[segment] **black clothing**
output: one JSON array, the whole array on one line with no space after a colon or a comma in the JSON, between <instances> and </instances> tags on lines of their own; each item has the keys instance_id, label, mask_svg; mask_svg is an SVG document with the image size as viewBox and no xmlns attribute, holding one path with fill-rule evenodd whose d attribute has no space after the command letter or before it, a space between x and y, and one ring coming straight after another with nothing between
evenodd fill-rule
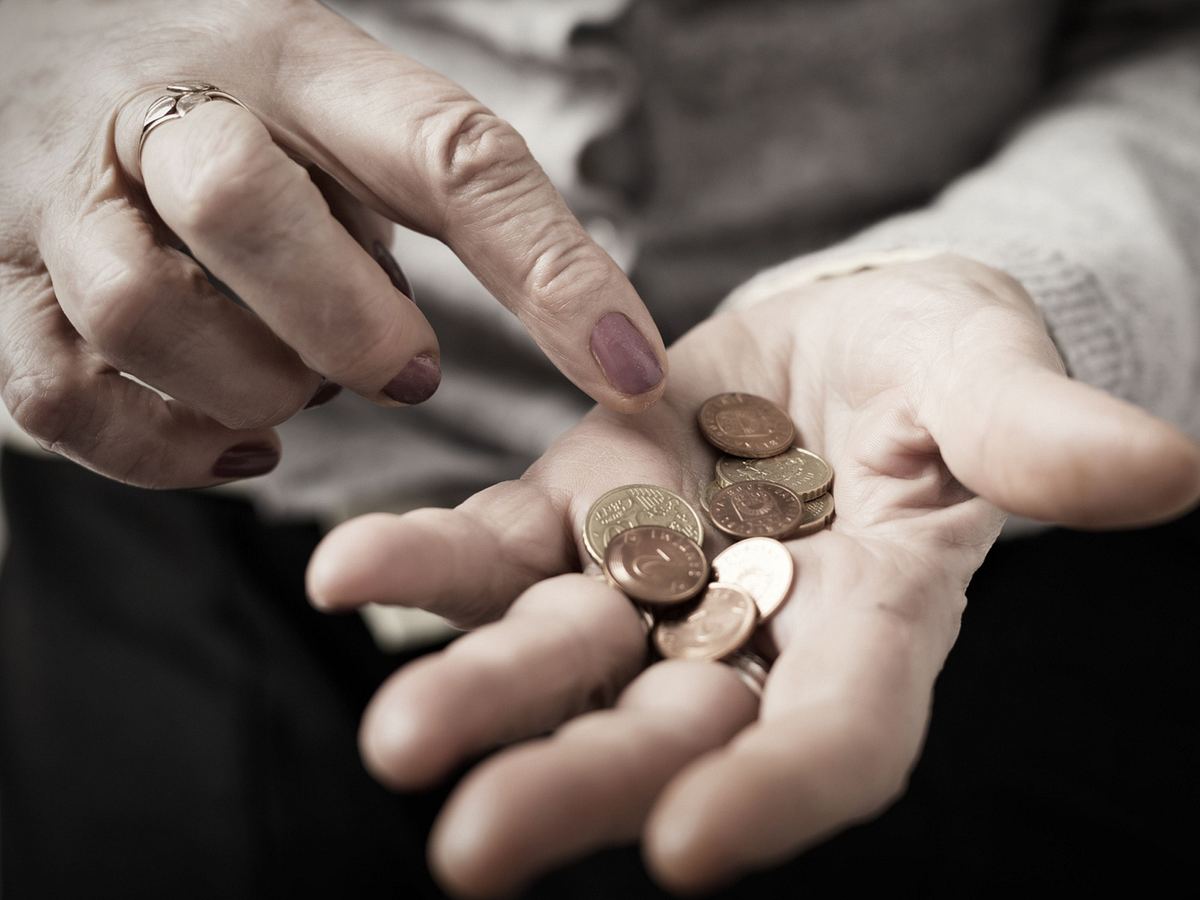
<instances>
[{"instance_id":1,"label":"black clothing","mask_svg":"<svg viewBox=\"0 0 1200 900\"><path fill-rule=\"evenodd\" d=\"M445 794L392 795L372 782L359 762L355 740L360 712L378 683L404 659L379 652L358 616L328 617L310 610L303 595L303 567L320 534L315 526L264 523L247 503L206 492L154 493L121 486L66 463L6 451L1 468L11 543L0 582L0 833L4 898L105 898L438 897L424 866L424 836ZM1196 688L1200 619L1194 588L1200 545L1200 514L1167 526L1133 533L1087 534L1059 531L997 545L971 586L961 637L937 686L931 734L906 796L879 820L853 829L780 869L747 878L725 897L858 896L869 889L907 896L977 896L1032 885L1114 885L1120 876L1138 875L1142 887L1189 873L1194 838L1185 827L1198 805L1194 760L1200 758ZM547 877L530 894L538 898L658 897L632 848L608 851Z\"/></svg>"}]
</instances>

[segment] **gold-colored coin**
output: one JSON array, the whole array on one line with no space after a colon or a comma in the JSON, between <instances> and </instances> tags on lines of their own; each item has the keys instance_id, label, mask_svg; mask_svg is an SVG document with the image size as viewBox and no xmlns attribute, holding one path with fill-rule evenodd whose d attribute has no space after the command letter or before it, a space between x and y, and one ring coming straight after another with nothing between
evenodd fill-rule
<instances>
[{"instance_id":1,"label":"gold-colored coin","mask_svg":"<svg viewBox=\"0 0 1200 900\"><path fill-rule=\"evenodd\" d=\"M723 487L736 482L760 480L775 482L789 488L805 501L816 498L830 489L833 476L832 468L817 454L799 447L793 447L778 455L763 459L743 459L730 456L721 457L716 464L716 475Z\"/></svg>"},{"instance_id":2,"label":"gold-colored coin","mask_svg":"<svg viewBox=\"0 0 1200 900\"><path fill-rule=\"evenodd\" d=\"M758 608L760 621L764 621L776 613L790 596L795 570L793 557L786 547L777 540L765 537L754 537L735 543L717 555L713 561L713 577L717 583L735 585L744 589L752 596Z\"/></svg>"},{"instance_id":3,"label":"gold-colored coin","mask_svg":"<svg viewBox=\"0 0 1200 900\"><path fill-rule=\"evenodd\" d=\"M721 489L722 485L714 479L710 481L700 494L699 505L702 511L707 515L711 515L711 501L716 492Z\"/></svg>"},{"instance_id":4,"label":"gold-colored coin","mask_svg":"<svg viewBox=\"0 0 1200 900\"><path fill-rule=\"evenodd\" d=\"M751 595L742 588L732 585L714 583L709 585L698 604L686 616L659 620L653 632L653 644L664 657L672 659L703 660L715 661L723 659L739 650L750 638L758 622L758 609Z\"/></svg>"},{"instance_id":5,"label":"gold-colored coin","mask_svg":"<svg viewBox=\"0 0 1200 900\"><path fill-rule=\"evenodd\" d=\"M722 393L709 398L700 409L697 419L701 432L710 443L724 452L743 457L757 458L770 457L786 450L794 440L795 432L792 420L785 411L769 400L752 394L740 393Z\"/></svg>"},{"instance_id":6,"label":"gold-colored coin","mask_svg":"<svg viewBox=\"0 0 1200 900\"><path fill-rule=\"evenodd\" d=\"M616 488L602 495L590 508L584 522L583 541L588 554L598 563L603 563L605 551L610 540L617 534L638 526L652 525L671 529L689 538L699 545L703 544L703 527L699 514L681 497L671 490L654 485L636 484Z\"/></svg>"},{"instance_id":7,"label":"gold-colored coin","mask_svg":"<svg viewBox=\"0 0 1200 900\"><path fill-rule=\"evenodd\" d=\"M831 493L826 493L805 503L803 517L801 523L789 537L797 538L806 536L821 531L828 525L834 514L834 508L833 497Z\"/></svg>"}]
</instances>

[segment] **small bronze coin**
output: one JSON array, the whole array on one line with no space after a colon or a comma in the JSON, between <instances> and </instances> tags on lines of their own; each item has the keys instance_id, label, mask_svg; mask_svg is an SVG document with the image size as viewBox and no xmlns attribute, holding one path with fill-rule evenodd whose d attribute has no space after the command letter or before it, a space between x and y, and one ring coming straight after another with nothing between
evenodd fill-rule
<instances>
[{"instance_id":1,"label":"small bronze coin","mask_svg":"<svg viewBox=\"0 0 1200 900\"><path fill-rule=\"evenodd\" d=\"M789 537L797 538L806 536L823 530L833 517L834 509L833 497L831 493L826 493L814 499L805 502L803 518L796 530Z\"/></svg>"},{"instance_id":2,"label":"small bronze coin","mask_svg":"<svg viewBox=\"0 0 1200 900\"><path fill-rule=\"evenodd\" d=\"M656 648L665 658L676 659L718 661L734 653L747 643L758 622L758 610L753 599L745 590L732 585L710 584L696 607L685 616L660 620L653 631L653 641Z\"/></svg>"},{"instance_id":3,"label":"small bronze coin","mask_svg":"<svg viewBox=\"0 0 1200 900\"><path fill-rule=\"evenodd\" d=\"M698 414L698 423L705 438L716 447L726 453L741 457L758 458L774 456L790 447L795 437L794 425L787 413L770 401L755 395L743 393L724 393L709 398L702 406Z\"/></svg>"},{"instance_id":4,"label":"small bronze coin","mask_svg":"<svg viewBox=\"0 0 1200 900\"><path fill-rule=\"evenodd\" d=\"M699 514L681 497L671 490L654 485L632 484L613 489L598 498L586 515L583 530L583 541L588 554L598 563L603 564L605 551L610 540L621 532L643 525L655 525L668 528L686 536L699 544L703 544L703 527Z\"/></svg>"},{"instance_id":5,"label":"small bronze coin","mask_svg":"<svg viewBox=\"0 0 1200 900\"><path fill-rule=\"evenodd\" d=\"M612 582L624 593L633 599L654 606L675 604L694 598L708 583L708 564L701 548L692 540L670 529L657 526L639 526L620 533L610 540L605 552L605 568Z\"/></svg>"},{"instance_id":6,"label":"small bronze coin","mask_svg":"<svg viewBox=\"0 0 1200 900\"><path fill-rule=\"evenodd\" d=\"M718 490L711 499L709 514L714 525L724 533L741 538L760 536L778 538L792 533L802 520L804 504L794 492L785 486L770 481L739 481Z\"/></svg>"},{"instance_id":7,"label":"small bronze coin","mask_svg":"<svg viewBox=\"0 0 1200 900\"><path fill-rule=\"evenodd\" d=\"M811 451L797 447L792 447L779 455L764 459L741 459L730 456L721 457L716 464L716 478L723 486L742 481L761 480L779 483L789 488L805 501L816 498L830 490L834 472L826 461Z\"/></svg>"},{"instance_id":8,"label":"small bronze coin","mask_svg":"<svg viewBox=\"0 0 1200 900\"><path fill-rule=\"evenodd\" d=\"M721 584L732 584L744 589L752 596L759 610L760 621L765 621L778 611L791 594L795 569L793 557L787 548L777 540L764 537L753 537L733 544L715 557L712 564L714 581Z\"/></svg>"}]
</instances>

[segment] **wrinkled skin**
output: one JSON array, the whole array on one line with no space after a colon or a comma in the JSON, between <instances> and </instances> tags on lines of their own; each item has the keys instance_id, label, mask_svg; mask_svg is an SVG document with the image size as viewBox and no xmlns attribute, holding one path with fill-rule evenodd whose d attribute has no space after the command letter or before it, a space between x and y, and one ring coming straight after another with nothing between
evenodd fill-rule
<instances>
[{"instance_id":1,"label":"wrinkled skin","mask_svg":"<svg viewBox=\"0 0 1200 900\"><path fill-rule=\"evenodd\" d=\"M363 517L335 529L316 552L309 571L310 594L321 609L347 609L369 601L425 607L475 630L439 653L404 668L381 688L365 717L360 740L366 764L379 779L398 790L427 786L485 750L508 745L476 766L456 790L436 826L429 854L442 883L463 896L503 896L547 869L601 846L641 839L648 867L660 882L681 892L712 887L747 869L771 864L887 807L903 790L928 724L932 685L957 635L968 583L998 534L1006 511L1087 528L1137 525L1175 516L1200 495L1200 454L1189 438L1145 412L1070 379L1027 294L1001 272L947 255L791 289L748 310L722 315L700 325L670 350L673 377L662 403L637 417L597 409L563 437L520 480L484 490L457 508ZM578 573L585 555L577 536L591 501L612 487L637 481L665 485L694 500L710 478L716 453L702 441L693 419L705 397L733 389L772 398L791 413L802 441L834 465L837 516L830 530L788 543L798 568L793 594L759 639L777 655L760 705L730 668L669 660L646 667L644 628L627 600L597 577Z\"/></svg>"},{"instance_id":2,"label":"wrinkled skin","mask_svg":"<svg viewBox=\"0 0 1200 900\"><path fill-rule=\"evenodd\" d=\"M434 236L450 247L493 295L514 313L564 374L603 405L630 413L653 403L661 393L665 350L650 315L622 272L577 222L513 128L454 82L385 47L314 0L201 0L183 5L141 0L8 0L0 4L0 362L0 396L16 423L41 445L111 478L145 487L197 487L261 473L280 458L277 426L336 384L388 407L426 400L441 379L438 340L394 265L381 263L378 247L390 245L393 222ZM139 150L144 114L169 83L211 82L248 105L211 101L153 130ZM610 353L593 356L594 326L613 317L633 323L601 343ZM234 304L207 279L201 263L246 304ZM128 373L169 396L166 400L120 373ZM643 352L628 350L634 330L643 337ZM613 350L624 345L637 365Z\"/></svg>"}]
</instances>

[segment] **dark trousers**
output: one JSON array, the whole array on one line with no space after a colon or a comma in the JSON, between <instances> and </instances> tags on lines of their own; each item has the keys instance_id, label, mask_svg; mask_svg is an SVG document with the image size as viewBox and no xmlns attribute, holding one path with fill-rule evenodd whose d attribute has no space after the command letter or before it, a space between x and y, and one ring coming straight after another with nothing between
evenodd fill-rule
<instances>
[{"instance_id":1,"label":"dark trousers","mask_svg":"<svg viewBox=\"0 0 1200 900\"><path fill-rule=\"evenodd\" d=\"M152 493L116 485L69 464L6 452L1 469L11 542L0 582L0 865L4 898L440 897L424 866L424 837L444 794L392 796L363 772L354 742L358 718L373 689L404 659L380 653L357 617L327 617L307 608L302 571L319 535L315 526L264 524L245 503L204 492ZM907 795L879 820L853 829L782 868L746 879L723 897L855 896L868 889L909 896L977 896L1035 884L1080 888L1136 878L1142 887L1193 873L1197 800L1200 515L1167 526L1124 534L1053 533L998 545L973 583L961 637L936 688L933 726ZM535 897L656 897L632 848L617 848L553 874L530 892Z\"/></svg>"}]
</instances>

